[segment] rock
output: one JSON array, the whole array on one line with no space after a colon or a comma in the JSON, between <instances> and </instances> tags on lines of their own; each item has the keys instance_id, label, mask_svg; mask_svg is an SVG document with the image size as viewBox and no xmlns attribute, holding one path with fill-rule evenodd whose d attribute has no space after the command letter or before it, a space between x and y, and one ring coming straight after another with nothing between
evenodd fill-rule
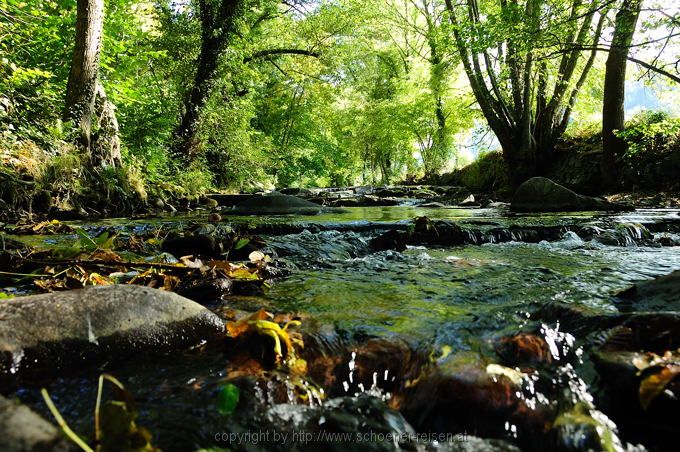
<instances>
[{"instance_id":1,"label":"rock","mask_svg":"<svg viewBox=\"0 0 680 452\"><path fill-rule=\"evenodd\" d=\"M421 190L417 190L411 194L410 193L410 197L421 199L424 199L436 197L439 195L437 193L431 190L425 189L419 189Z\"/></svg>"},{"instance_id":2,"label":"rock","mask_svg":"<svg viewBox=\"0 0 680 452\"><path fill-rule=\"evenodd\" d=\"M219 206L219 204L217 200L208 196L205 196L200 199L200 203L210 208L215 208Z\"/></svg>"},{"instance_id":3,"label":"rock","mask_svg":"<svg viewBox=\"0 0 680 452\"><path fill-rule=\"evenodd\" d=\"M425 217L419 217L414 220L414 229L409 240L409 244L436 246L446 246L459 245L463 243L469 238L458 224L445 220L433 221Z\"/></svg>"},{"instance_id":4,"label":"rock","mask_svg":"<svg viewBox=\"0 0 680 452\"><path fill-rule=\"evenodd\" d=\"M323 197L327 198L328 199L337 199L350 198L355 196L355 194L353 190L339 190L335 191L327 192L323 193Z\"/></svg>"},{"instance_id":5,"label":"rock","mask_svg":"<svg viewBox=\"0 0 680 452\"><path fill-rule=\"evenodd\" d=\"M651 280L640 282L625 290L615 295L620 300L619 308L632 307L636 310L655 311L680 311L680 269L667 275L661 276Z\"/></svg>"},{"instance_id":6,"label":"rock","mask_svg":"<svg viewBox=\"0 0 680 452\"><path fill-rule=\"evenodd\" d=\"M628 207L608 202L603 199L580 195L544 177L533 177L519 186L512 200L511 207L512 211L525 212L566 211L585 211L590 210L621 211L632 210Z\"/></svg>"},{"instance_id":7,"label":"rock","mask_svg":"<svg viewBox=\"0 0 680 452\"><path fill-rule=\"evenodd\" d=\"M387 197L391 198L394 197L398 198L402 198L407 196L407 192L404 188L398 187L391 187L387 188L375 189L374 195L380 197Z\"/></svg>"},{"instance_id":8,"label":"rock","mask_svg":"<svg viewBox=\"0 0 680 452\"><path fill-rule=\"evenodd\" d=\"M82 220L89 216L87 212L82 209L61 209L52 207L54 208L50 209L49 216L54 219L61 221L65 221Z\"/></svg>"},{"instance_id":9,"label":"rock","mask_svg":"<svg viewBox=\"0 0 680 452\"><path fill-rule=\"evenodd\" d=\"M160 198L156 198L155 203L154 203L157 208L162 209L165 207L165 202Z\"/></svg>"},{"instance_id":10,"label":"rock","mask_svg":"<svg viewBox=\"0 0 680 452\"><path fill-rule=\"evenodd\" d=\"M384 251L388 250L405 251L410 238L408 231L395 230L391 230L371 240L370 245L374 251Z\"/></svg>"},{"instance_id":11,"label":"rock","mask_svg":"<svg viewBox=\"0 0 680 452\"><path fill-rule=\"evenodd\" d=\"M52 451L63 451L76 450L62 435L59 429L16 400L10 400L0 395L0 438L2 438L2 451L9 452Z\"/></svg>"},{"instance_id":12,"label":"rock","mask_svg":"<svg viewBox=\"0 0 680 452\"><path fill-rule=\"evenodd\" d=\"M592 356L598 376L597 405L612 416L617 425L631 438L644 439L644 443L652 450L673 450L676 442L677 414L680 407L680 354L677 350L680 344L680 316L676 313L634 314L621 325L603 333L605 340L595 351Z\"/></svg>"},{"instance_id":13,"label":"rock","mask_svg":"<svg viewBox=\"0 0 680 452\"><path fill-rule=\"evenodd\" d=\"M278 191L282 194L284 195L301 196L312 196L312 191L308 189L304 188L284 188Z\"/></svg>"},{"instance_id":14,"label":"rock","mask_svg":"<svg viewBox=\"0 0 680 452\"><path fill-rule=\"evenodd\" d=\"M583 402L575 406L569 411L560 414L555 420L551 430L556 442L554 449L561 451L578 451L587 450L591 451L600 450L627 450L618 436L618 432L615 425L603 414L593 409L587 407Z\"/></svg>"},{"instance_id":15,"label":"rock","mask_svg":"<svg viewBox=\"0 0 680 452\"><path fill-rule=\"evenodd\" d=\"M421 376L418 381L392 400L391 406L398 408L404 416L418 431L459 432L472 432L483 437L505 437L507 425L515 425L518 441L529 442L539 440L553 416L551 408L541 404L530 408L523 399L517 379L521 374L515 370L496 365L488 365L475 353L464 352L447 357L443 362L439 361L437 367L433 372ZM542 450L539 445L534 444L538 450Z\"/></svg>"},{"instance_id":16,"label":"rock","mask_svg":"<svg viewBox=\"0 0 680 452\"><path fill-rule=\"evenodd\" d=\"M233 208L233 213L243 215L283 215L287 214L306 215L312 215L320 213L323 210L330 210L318 204L293 196L278 194L271 194L262 196L255 197L239 203Z\"/></svg>"},{"instance_id":17,"label":"rock","mask_svg":"<svg viewBox=\"0 0 680 452\"><path fill-rule=\"evenodd\" d=\"M218 317L197 303L173 293L141 286L125 285L88 287L84 289L15 298L3 302L0 306L0 375L4 375L45 370L53 371L70 365L79 366L101 356L111 359L121 354L193 345L222 333L225 325Z\"/></svg>"},{"instance_id":18,"label":"rock","mask_svg":"<svg viewBox=\"0 0 680 452\"><path fill-rule=\"evenodd\" d=\"M460 201L459 205L464 207L479 206L479 204L475 199L474 195L471 194L461 202Z\"/></svg>"},{"instance_id":19,"label":"rock","mask_svg":"<svg viewBox=\"0 0 680 452\"><path fill-rule=\"evenodd\" d=\"M403 392L406 382L416 380L421 373L422 369L429 364L428 356L424 353L414 349L402 340L374 338L352 347L347 347L338 354L338 350L328 350L324 348L305 351L304 357L308 363L308 374L323 387L330 396L338 396L350 394L361 393L370 388L387 393Z\"/></svg>"},{"instance_id":20,"label":"rock","mask_svg":"<svg viewBox=\"0 0 680 452\"><path fill-rule=\"evenodd\" d=\"M429 202L427 203L426 203L418 205L418 207L429 208L442 208L446 207L443 203L437 202Z\"/></svg>"},{"instance_id":21,"label":"rock","mask_svg":"<svg viewBox=\"0 0 680 452\"><path fill-rule=\"evenodd\" d=\"M502 360L503 364L512 367L524 365L547 364L552 363L552 356L549 347L544 338L535 334L527 333L522 333L512 336L508 336L501 338L495 346L496 352Z\"/></svg>"},{"instance_id":22,"label":"rock","mask_svg":"<svg viewBox=\"0 0 680 452\"><path fill-rule=\"evenodd\" d=\"M177 257L192 255L197 256L202 256L219 257L223 250L222 244L212 235L204 234L198 234L181 237L177 236L170 236L165 239L162 244L162 251L169 253Z\"/></svg>"},{"instance_id":23,"label":"rock","mask_svg":"<svg viewBox=\"0 0 680 452\"><path fill-rule=\"evenodd\" d=\"M182 296L190 299L199 303L208 302L218 300L224 295L231 293L234 284L232 280L228 278L214 278L207 280L192 280L180 286L177 290L177 293Z\"/></svg>"},{"instance_id":24,"label":"rock","mask_svg":"<svg viewBox=\"0 0 680 452\"><path fill-rule=\"evenodd\" d=\"M357 195L366 195L371 194L375 191L374 187L370 186L359 186L354 188L354 190Z\"/></svg>"},{"instance_id":25,"label":"rock","mask_svg":"<svg viewBox=\"0 0 680 452\"><path fill-rule=\"evenodd\" d=\"M379 206L394 206L399 204L399 200L395 198L381 198L371 195L367 195L363 196L359 196L347 198L341 198L333 200L328 200L328 205L336 207L356 207Z\"/></svg>"},{"instance_id":26,"label":"rock","mask_svg":"<svg viewBox=\"0 0 680 452\"><path fill-rule=\"evenodd\" d=\"M414 446L415 432L398 411L390 409L381 399L368 396L336 398L329 400L321 406L311 406L287 404L277 404L268 409L265 415L263 425L257 427L276 432L288 432L288 446L294 450L313 450L344 451L353 448L368 451L389 451L400 450L404 447L408 450L417 450ZM343 441L331 440L331 436L340 433L347 439ZM294 438L293 433L299 435Z\"/></svg>"},{"instance_id":27,"label":"rock","mask_svg":"<svg viewBox=\"0 0 680 452\"><path fill-rule=\"evenodd\" d=\"M489 208L509 208L510 206L510 204L505 202L495 201L488 203L486 207Z\"/></svg>"}]
</instances>

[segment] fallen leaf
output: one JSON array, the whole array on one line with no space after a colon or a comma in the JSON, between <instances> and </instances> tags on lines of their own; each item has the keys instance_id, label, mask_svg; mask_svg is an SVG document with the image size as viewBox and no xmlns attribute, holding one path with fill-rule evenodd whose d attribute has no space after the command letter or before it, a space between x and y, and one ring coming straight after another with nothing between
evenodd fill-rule
<instances>
[{"instance_id":1,"label":"fallen leaf","mask_svg":"<svg viewBox=\"0 0 680 452\"><path fill-rule=\"evenodd\" d=\"M218 399L217 401L219 413L224 416L228 416L234 413L237 407L240 397L240 390L235 384L227 383L220 388L218 394Z\"/></svg>"},{"instance_id":2,"label":"fallen leaf","mask_svg":"<svg viewBox=\"0 0 680 452\"><path fill-rule=\"evenodd\" d=\"M639 391L639 397L641 405L644 410L647 410L653 400L663 393L668 384L680 373L680 364L675 363L662 366L656 366L653 368L647 368L652 372L643 379L640 384Z\"/></svg>"}]
</instances>

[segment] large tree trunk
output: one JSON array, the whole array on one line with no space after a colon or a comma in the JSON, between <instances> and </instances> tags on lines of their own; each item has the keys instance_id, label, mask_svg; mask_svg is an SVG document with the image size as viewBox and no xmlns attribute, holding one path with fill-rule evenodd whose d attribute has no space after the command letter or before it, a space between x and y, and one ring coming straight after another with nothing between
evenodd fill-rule
<instances>
[{"instance_id":1,"label":"large tree trunk","mask_svg":"<svg viewBox=\"0 0 680 452\"><path fill-rule=\"evenodd\" d=\"M80 142L85 150L90 151L91 143L92 117L94 113L100 53L103 32L104 12L104 0L77 0L76 41L68 80L64 114L64 120L73 122L80 132Z\"/></svg>"},{"instance_id":2,"label":"large tree trunk","mask_svg":"<svg viewBox=\"0 0 680 452\"><path fill-rule=\"evenodd\" d=\"M618 160L626 152L626 144L624 140L616 135L616 131L621 131L624 127L624 118L625 83L627 59L641 8L642 0L623 0L620 9L617 14L611 48L607 59L604 85L603 104L603 151L601 163L601 171L604 187L610 189L615 187L618 177Z\"/></svg>"}]
</instances>

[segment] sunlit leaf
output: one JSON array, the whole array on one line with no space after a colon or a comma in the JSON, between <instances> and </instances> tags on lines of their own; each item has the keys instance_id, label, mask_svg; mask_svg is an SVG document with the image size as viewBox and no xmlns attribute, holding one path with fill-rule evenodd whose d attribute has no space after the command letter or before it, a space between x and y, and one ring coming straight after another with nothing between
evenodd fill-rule
<instances>
[{"instance_id":1,"label":"sunlit leaf","mask_svg":"<svg viewBox=\"0 0 680 452\"><path fill-rule=\"evenodd\" d=\"M219 413L224 416L228 416L234 413L237 407L240 397L240 390L235 384L227 383L220 388L218 394L218 399L217 401Z\"/></svg>"},{"instance_id":2,"label":"sunlit leaf","mask_svg":"<svg viewBox=\"0 0 680 452\"><path fill-rule=\"evenodd\" d=\"M250 244L250 239L246 238L242 238L240 239L239 239L234 247L235 250L238 250L242 248L248 244L249 242Z\"/></svg>"},{"instance_id":3,"label":"sunlit leaf","mask_svg":"<svg viewBox=\"0 0 680 452\"><path fill-rule=\"evenodd\" d=\"M668 385L676 376L680 374L680 364L669 364L664 366L656 366L648 369L649 374L642 379L639 389L639 397L641 405L644 410L648 409L653 400L663 393L665 389Z\"/></svg>"}]
</instances>

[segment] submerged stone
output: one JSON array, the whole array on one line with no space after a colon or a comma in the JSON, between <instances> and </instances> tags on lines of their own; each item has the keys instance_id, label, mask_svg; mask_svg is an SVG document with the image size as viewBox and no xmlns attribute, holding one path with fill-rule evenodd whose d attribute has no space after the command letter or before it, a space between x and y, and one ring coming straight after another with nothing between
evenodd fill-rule
<instances>
[{"instance_id":1,"label":"submerged stone","mask_svg":"<svg viewBox=\"0 0 680 452\"><path fill-rule=\"evenodd\" d=\"M553 416L550 408L540 404L532 405L523 397L519 380L523 374L511 369L496 365L488 365L479 355L463 352L438 361L437 367L433 372L421 376L417 382L393 399L391 405L399 408L406 418L418 431L463 432L472 432L483 437L503 438L512 435L521 443L534 442L534 446L540 450L540 444Z\"/></svg>"},{"instance_id":2,"label":"submerged stone","mask_svg":"<svg viewBox=\"0 0 680 452\"><path fill-rule=\"evenodd\" d=\"M503 337L495 344L495 348L496 352L503 361L504 364L512 367L521 365L548 364L552 362L552 356L549 347L544 338L538 335L529 333L521 333L516 335Z\"/></svg>"},{"instance_id":3,"label":"submerged stone","mask_svg":"<svg viewBox=\"0 0 680 452\"><path fill-rule=\"evenodd\" d=\"M53 451L64 451L75 450L56 427L29 408L17 401L8 399L0 395L0 436L2 444L2 450L6 452Z\"/></svg>"},{"instance_id":4,"label":"submerged stone","mask_svg":"<svg viewBox=\"0 0 680 452\"><path fill-rule=\"evenodd\" d=\"M516 191L511 204L512 211L525 212L566 211L590 211L594 210L613 211L624 211L632 209L627 207L609 202L603 199L580 195L567 188L556 183L549 179L542 177L533 177L520 185Z\"/></svg>"},{"instance_id":5,"label":"submerged stone","mask_svg":"<svg viewBox=\"0 0 680 452\"><path fill-rule=\"evenodd\" d=\"M196 235L178 236L171 236L165 239L162 244L162 251L169 253L176 257L188 256L189 255L200 256L219 257L223 250L223 245L217 238L212 235L206 234L194 234Z\"/></svg>"},{"instance_id":6,"label":"submerged stone","mask_svg":"<svg viewBox=\"0 0 680 452\"><path fill-rule=\"evenodd\" d=\"M89 360L103 356L114 359L117 355L133 352L166 350L174 347L191 346L224 332L224 324L218 317L199 304L173 293L141 286L125 285L88 287L84 289L22 297L0 303L0 376L63 368L68 365L79 365L88 364Z\"/></svg>"}]
</instances>

